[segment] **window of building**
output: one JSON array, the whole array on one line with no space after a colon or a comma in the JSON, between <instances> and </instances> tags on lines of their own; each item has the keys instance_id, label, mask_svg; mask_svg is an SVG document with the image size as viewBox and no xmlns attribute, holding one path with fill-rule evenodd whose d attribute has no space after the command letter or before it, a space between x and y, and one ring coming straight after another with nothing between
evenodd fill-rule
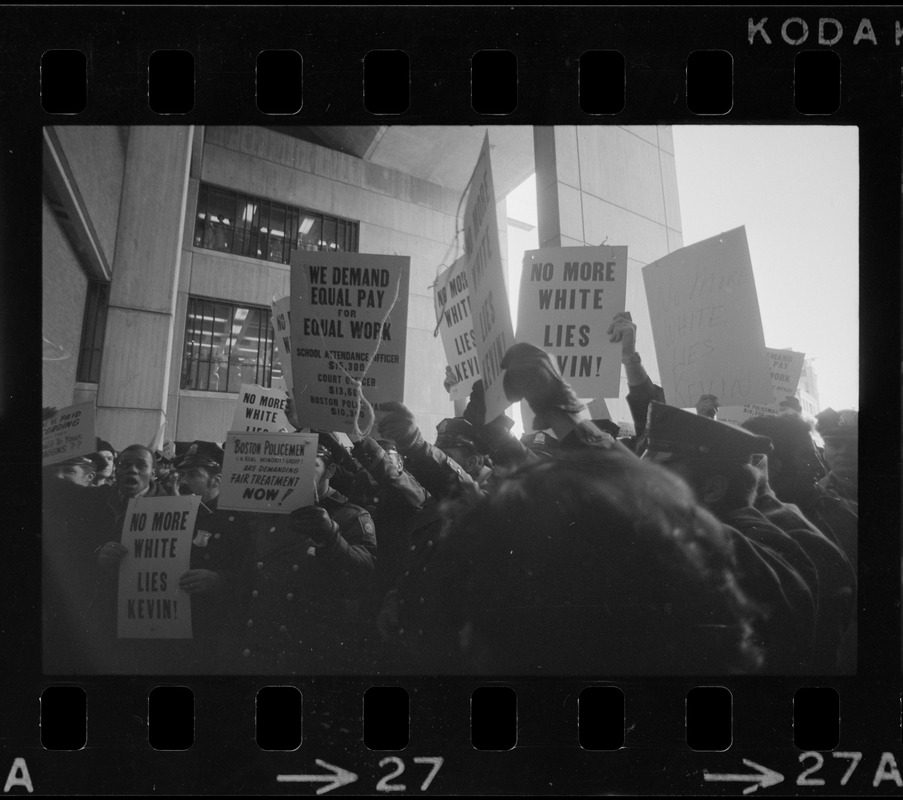
<instances>
[{"instance_id":1,"label":"window of building","mask_svg":"<svg viewBox=\"0 0 903 800\"><path fill-rule=\"evenodd\" d=\"M274 358L274 336L270 321L271 313L269 309L189 296L183 361L180 385L182 389L219 392L239 392L241 384L254 384L271 387L273 380L282 376L281 366Z\"/></svg>"},{"instance_id":2,"label":"window of building","mask_svg":"<svg viewBox=\"0 0 903 800\"><path fill-rule=\"evenodd\" d=\"M109 298L109 283L98 281L89 281L87 291L76 377L77 382L95 383L99 382Z\"/></svg>"},{"instance_id":3,"label":"window of building","mask_svg":"<svg viewBox=\"0 0 903 800\"><path fill-rule=\"evenodd\" d=\"M349 252L358 252L358 223L208 185L200 184L194 236L194 246L289 265L292 250L339 250Z\"/></svg>"}]
</instances>

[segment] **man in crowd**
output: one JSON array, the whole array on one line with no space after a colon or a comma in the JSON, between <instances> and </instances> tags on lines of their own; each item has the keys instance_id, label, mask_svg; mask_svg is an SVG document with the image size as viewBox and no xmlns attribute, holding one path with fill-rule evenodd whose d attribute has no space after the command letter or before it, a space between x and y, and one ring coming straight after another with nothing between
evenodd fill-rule
<instances>
[{"instance_id":1,"label":"man in crowd","mask_svg":"<svg viewBox=\"0 0 903 800\"><path fill-rule=\"evenodd\" d=\"M363 637L359 605L371 585L376 555L376 531L370 515L330 487L330 481L335 472L334 448L342 446L335 442L332 447L319 444L315 465L317 504L296 510L288 515L260 514L255 516L253 541L242 577L241 611L232 635L233 657L228 671L256 674L261 673L318 675L348 672L362 669ZM330 434L320 433L321 440Z\"/></svg>"},{"instance_id":2,"label":"man in crowd","mask_svg":"<svg viewBox=\"0 0 903 800\"><path fill-rule=\"evenodd\" d=\"M114 481L113 475L116 455L116 451L110 443L98 437L96 443L97 450L90 456L95 464L96 470L94 482L94 486L107 485L111 485Z\"/></svg>"},{"instance_id":3,"label":"man in crowd","mask_svg":"<svg viewBox=\"0 0 903 800\"><path fill-rule=\"evenodd\" d=\"M744 591L737 566L732 562L731 543L721 526L696 504L688 487L676 477L620 448L574 447L566 458L552 458L527 464L506 477L495 490L460 510L439 543L428 574L421 582L419 667L432 673L576 675L755 673L761 662L761 651L751 636L759 613Z\"/></svg>"},{"instance_id":4,"label":"man in crowd","mask_svg":"<svg viewBox=\"0 0 903 800\"><path fill-rule=\"evenodd\" d=\"M830 408L817 415L816 429L824 441L825 447L824 455L829 471L821 483L822 487L834 495L854 503L858 502L858 412L848 409L837 412Z\"/></svg>"},{"instance_id":5,"label":"man in crowd","mask_svg":"<svg viewBox=\"0 0 903 800\"><path fill-rule=\"evenodd\" d=\"M53 466L52 469L57 478L82 486L92 486L95 480L96 468L94 461L90 457L84 456L77 456L69 459Z\"/></svg>"},{"instance_id":6,"label":"man in crowd","mask_svg":"<svg viewBox=\"0 0 903 800\"><path fill-rule=\"evenodd\" d=\"M775 450L768 460L769 481L778 499L796 506L809 521L843 551L855 568L858 560L858 521L856 504L840 497L826 489L820 479L824 478L824 470L820 461L812 438L810 425L799 415L786 413L776 416L753 417L743 423L743 427L759 435L770 437Z\"/></svg>"},{"instance_id":7,"label":"man in crowd","mask_svg":"<svg viewBox=\"0 0 903 800\"><path fill-rule=\"evenodd\" d=\"M768 453L771 449L770 440L742 429L659 403L650 403L643 457L664 465L689 483L701 504L719 519L733 543L744 590L768 615L756 633L765 656L765 670L773 674L800 674L812 671L816 650L818 571L811 557L798 542L768 520L753 507L759 477L751 462L754 454Z\"/></svg>"},{"instance_id":8,"label":"man in crowd","mask_svg":"<svg viewBox=\"0 0 903 800\"><path fill-rule=\"evenodd\" d=\"M237 614L237 581L250 546L251 534L249 515L232 511L222 511L217 508L221 482L224 450L214 442L197 441L191 444L186 454L177 464L179 478L178 493L198 495L201 499L193 535L189 570L178 578L179 588L191 597L192 641L178 661L185 670L197 674L213 674L223 671L223 661L226 655L223 640L224 628Z\"/></svg>"}]
</instances>

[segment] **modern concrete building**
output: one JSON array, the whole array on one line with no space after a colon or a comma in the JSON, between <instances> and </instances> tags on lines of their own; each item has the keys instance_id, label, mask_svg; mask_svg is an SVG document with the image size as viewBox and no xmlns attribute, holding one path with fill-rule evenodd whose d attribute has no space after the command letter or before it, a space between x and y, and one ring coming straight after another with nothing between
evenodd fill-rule
<instances>
[{"instance_id":1,"label":"modern concrete building","mask_svg":"<svg viewBox=\"0 0 903 800\"><path fill-rule=\"evenodd\" d=\"M445 358L435 328L431 286L441 268L460 254L464 241L456 237L464 192L487 128L483 127L109 127L55 126L44 130L43 299L43 403L55 407L96 400L98 433L118 447L137 441L151 441L164 424L167 438L224 440L241 383L268 384L281 373L273 353L269 303L288 292L291 249L335 249L411 256L405 398L429 439L438 421L453 412L443 385ZM496 127L488 128L500 225L506 220L504 195L536 171L539 246L625 244L629 247L628 306L643 331L640 348L653 379L657 374L640 267L683 245L671 134L667 127ZM613 418L627 420L626 404L607 399ZM504 261L506 235L499 231Z\"/></svg>"}]
</instances>

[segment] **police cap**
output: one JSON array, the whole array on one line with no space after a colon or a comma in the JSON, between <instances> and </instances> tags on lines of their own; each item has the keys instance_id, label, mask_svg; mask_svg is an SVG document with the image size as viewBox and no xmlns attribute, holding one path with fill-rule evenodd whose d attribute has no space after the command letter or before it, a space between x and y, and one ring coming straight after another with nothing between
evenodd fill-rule
<instances>
[{"instance_id":1,"label":"police cap","mask_svg":"<svg viewBox=\"0 0 903 800\"><path fill-rule=\"evenodd\" d=\"M756 435L746 430L668 405L652 402L649 407L646 435L647 458L657 461L665 461L679 458L716 460L743 463L750 463L754 454L770 454L773 448L769 437Z\"/></svg>"},{"instance_id":2,"label":"police cap","mask_svg":"<svg viewBox=\"0 0 903 800\"><path fill-rule=\"evenodd\" d=\"M829 408L816 415L816 430L823 439L834 438L844 438L851 439L858 438L858 412L851 409L846 409L839 411Z\"/></svg>"},{"instance_id":3,"label":"police cap","mask_svg":"<svg viewBox=\"0 0 903 800\"><path fill-rule=\"evenodd\" d=\"M451 447L463 447L470 448L477 452L481 451L476 442L477 437L473 425L462 417L443 419L437 426L437 435L435 446L441 449Z\"/></svg>"},{"instance_id":4,"label":"police cap","mask_svg":"<svg viewBox=\"0 0 903 800\"><path fill-rule=\"evenodd\" d=\"M176 462L176 468L183 471L192 468L203 468L210 472L222 472L224 449L214 442L202 441L193 441L183 456Z\"/></svg>"}]
</instances>

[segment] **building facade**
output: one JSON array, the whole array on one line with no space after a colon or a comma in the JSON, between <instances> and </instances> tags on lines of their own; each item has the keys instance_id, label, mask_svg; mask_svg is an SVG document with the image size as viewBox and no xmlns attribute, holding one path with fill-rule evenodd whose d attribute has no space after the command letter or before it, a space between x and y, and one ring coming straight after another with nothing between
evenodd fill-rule
<instances>
[{"instance_id":1,"label":"building facade","mask_svg":"<svg viewBox=\"0 0 903 800\"><path fill-rule=\"evenodd\" d=\"M435 127L303 128L163 126L144 127L56 126L44 130L43 301L43 405L58 407L95 400L98 434L120 447L157 438L224 440L241 384L278 382L281 370L273 350L270 309L273 300L288 294L292 249L327 249L410 256L405 400L430 440L439 420L454 413L443 386L445 357L435 330L432 285L441 269L459 255L464 245L458 229L464 191L485 134L489 133L500 225L506 220L504 195L536 171L539 246L627 244L629 249L628 306L642 330L640 347L650 372L657 377L640 267L683 245L670 129L662 127ZM607 399L613 418L628 420L625 403ZM507 262L505 230L499 230L503 262Z\"/></svg>"}]
</instances>

